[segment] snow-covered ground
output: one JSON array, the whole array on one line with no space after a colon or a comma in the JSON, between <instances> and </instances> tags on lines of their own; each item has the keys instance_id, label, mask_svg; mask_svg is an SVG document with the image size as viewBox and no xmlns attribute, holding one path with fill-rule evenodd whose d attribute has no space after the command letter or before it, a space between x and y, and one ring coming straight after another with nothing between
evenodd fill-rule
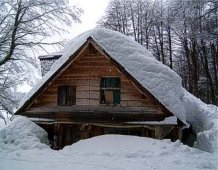
<instances>
[{"instance_id":1,"label":"snow-covered ground","mask_svg":"<svg viewBox=\"0 0 218 170\"><path fill-rule=\"evenodd\" d=\"M51 150L46 144L46 133L39 127L26 118L18 117L6 127L2 126L0 130L0 170L60 170L81 169L79 170L88 169L86 170L94 169L107 170L116 169L127 169L168 170L184 170L191 169L189 170L206 169L217 169L218 167L217 163L218 159L216 154L202 151L198 149L189 147L182 144L178 141L173 143L168 140L158 140L133 136L115 135L108 135L100 136L80 141L70 146L66 146L63 150L57 151Z\"/></svg>"}]
</instances>

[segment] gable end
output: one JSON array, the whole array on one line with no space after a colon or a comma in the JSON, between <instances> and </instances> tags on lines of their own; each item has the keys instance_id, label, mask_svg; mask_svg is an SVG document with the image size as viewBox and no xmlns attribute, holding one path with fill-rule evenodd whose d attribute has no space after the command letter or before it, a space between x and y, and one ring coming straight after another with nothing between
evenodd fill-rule
<instances>
[{"instance_id":1,"label":"gable end","mask_svg":"<svg viewBox=\"0 0 218 170\"><path fill-rule=\"evenodd\" d=\"M30 99L25 102L22 107L19 108L15 114L20 114L18 113L24 112L25 109L33 103L34 99L38 97L46 88L50 83L50 82L55 80L69 65L73 63L73 62L82 51L91 44L103 55L110 60L110 61L121 73L125 75L140 92L148 96L152 99L154 103L156 103L167 116L172 116L173 114L150 92L139 83L125 68L115 60L98 44L95 41L92 37L89 37L86 42L82 45L81 46L74 54L70 56L66 62L55 71L55 73L51 75L39 89L32 95Z\"/></svg>"}]
</instances>

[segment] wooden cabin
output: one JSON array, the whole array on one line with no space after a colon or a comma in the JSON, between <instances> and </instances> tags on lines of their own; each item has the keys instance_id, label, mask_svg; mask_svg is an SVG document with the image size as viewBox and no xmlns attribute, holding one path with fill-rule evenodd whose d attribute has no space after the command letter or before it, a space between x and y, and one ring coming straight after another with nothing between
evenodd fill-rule
<instances>
[{"instance_id":1,"label":"wooden cabin","mask_svg":"<svg viewBox=\"0 0 218 170\"><path fill-rule=\"evenodd\" d=\"M26 116L43 128L48 132L48 136L53 149L60 149L81 139L85 139L95 136L107 134L119 134L143 136L159 139L168 138L172 140L180 139L180 128L184 124L159 101L128 72L90 36L75 52L52 73L47 73L44 79L26 101L21 106L15 114ZM41 56L41 61L57 59L56 63L63 57L59 56ZM175 120L167 122L167 119Z\"/></svg>"}]
</instances>

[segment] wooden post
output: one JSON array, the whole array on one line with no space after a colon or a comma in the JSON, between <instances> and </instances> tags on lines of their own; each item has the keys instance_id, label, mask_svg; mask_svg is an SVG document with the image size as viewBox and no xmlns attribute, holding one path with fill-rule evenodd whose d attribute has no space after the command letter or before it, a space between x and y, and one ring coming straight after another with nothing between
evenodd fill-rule
<instances>
[{"instance_id":1,"label":"wooden post","mask_svg":"<svg viewBox=\"0 0 218 170\"><path fill-rule=\"evenodd\" d=\"M175 129L176 129L177 137L176 135L177 139L182 140L182 131L180 127L176 126Z\"/></svg>"},{"instance_id":2,"label":"wooden post","mask_svg":"<svg viewBox=\"0 0 218 170\"><path fill-rule=\"evenodd\" d=\"M160 135L160 127L159 126L155 126L155 139L159 139Z\"/></svg>"},{"instance_id":3,"label":"wooden post","mask_svg":"<svg viewBox=\"0 0 218 170\"><path fill-rule=\"evenodd\" d=\"M65 144L65 141L63 141L63 134L64 136L63 130L64 126L62 125L61 127L61 124L57 124L59 125L58 128L58 145L60 150Z\"/></svg>"},{"instance_id":4,"label":"wooden post","mask_svg":"<svg viewBox=\"0 0 218 170\"><path fill-rule=\"evenodd\" d=\"M60 139L59 134L59 130L60 124L56 123L55 125L54 123L54 144L53 148L55 149L59 149L60 148L59 143L59 137Z\"/></svg>"}]
</instances>

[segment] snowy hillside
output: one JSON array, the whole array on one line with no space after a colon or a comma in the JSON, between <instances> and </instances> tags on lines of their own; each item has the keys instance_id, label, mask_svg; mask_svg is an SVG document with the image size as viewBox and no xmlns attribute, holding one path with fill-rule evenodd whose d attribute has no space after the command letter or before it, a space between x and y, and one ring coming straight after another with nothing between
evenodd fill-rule
<instances>
[{"instance_id":1,"label":"snowy hillside","mask_svg":"<svg viewBox=\"0 0 218 170\"><path fill-rule=\"evenodd\" d=\"M52 150L44 144L46 133L39 127L27 119L25 118L15 118L15 120L6 127L0 128L0 170L7 170L64 170L78 169L82 170L101 169L99 170L123 169L127 170L132 169L142 170L146 169L151 170L182 170L217 169L217 159L216 155L183 145L178 141L174 143L167 140L162 140L162 141L149 138L131 136L113 135L108 135L100 136L80 141L70 146L66 146L63 150L57 151Z\"/></svg>"}]
</instances>

